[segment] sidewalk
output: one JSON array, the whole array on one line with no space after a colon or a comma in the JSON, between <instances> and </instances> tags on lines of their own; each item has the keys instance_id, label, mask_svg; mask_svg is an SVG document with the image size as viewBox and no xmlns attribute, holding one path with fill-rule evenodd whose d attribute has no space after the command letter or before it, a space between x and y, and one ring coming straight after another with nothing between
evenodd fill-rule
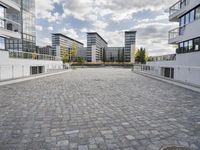
<instances>
[{"instance_id":1,"label":"sidewalk","mask_svg":"<svg viewBox=\"0 0 200 150\"><path fill-rule=\"evenodd\" d=\"M56 75L68 72L70 72L73 70L69 69L71 70L67 70L51 73L42 74L38 75L34 75L27 77L15 79L8 80L4 81L0 81L0 86L9 85L9 84L13 84L26 81L32 80L45 77Z\"/></svg>"},{"instance_id":2,"label":"sidewalk","mask_svg":"<svg viewBox=\"0 0 200 150\"><path fill-rule=\"evenodd\" d=\"M151 78L157 80L171 84L184 88L197 92L199 92L200 94L200 88L196 86L190 85L186 83L180 82L172 79L168 79L160 76L156 76L145 72L137 71L133 71L133 72L138 74L141 75Z\"/></svg>"}]
</instances>

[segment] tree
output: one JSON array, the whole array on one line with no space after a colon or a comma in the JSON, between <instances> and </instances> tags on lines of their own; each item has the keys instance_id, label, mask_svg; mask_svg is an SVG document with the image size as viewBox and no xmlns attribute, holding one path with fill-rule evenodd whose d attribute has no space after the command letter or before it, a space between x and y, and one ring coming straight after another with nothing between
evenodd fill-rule
<instances>
[{"instance_id":1,"label":"tree","mask_svg":"<svg viewBox=\"0 0 200 150\"><path fill-rule=\"evenodd\" d=\"M77 55L78 49L77 45L74 41L72 44L72 47L70 51L70 61L73 61Z\"/></svg>"},{"instance_id":2,"label":"tree","mask_svg":"<svg viewBox=\"0 0 200 150\"><path fill-rule=\"evenodd\" d=\"M140 48L140 49L136 51L135 56L135 62L138 63L145 64L148 58L148 56L146 52L146 49L144 48Z\"/></svg>"},{"instance_id":3,"label":"tree","mask_svg":"<svg viewBox=\"0 0 200 150\"><path fill-rule=\"evenodd\" d=\"M103 58L102 60L105 64L106 60L106 51L104 47L103 50Z\"/></svg>"},{"instance_id":4,"label":"tree","mask_svg":"<svg viewBox=\"0 0 200 150\"><path fill-rule=\"evenodd\" d=\"M120 64L121 59L120 50L118 50L118 60L117 60Z\"/></svg>"},{"instance_id":5,"label":"tree","mask_svg":"<svg viewBox=\"0 0 200 150\"><path fill-rule=\"evenodd\" d=\"M124 63L125 61L124 48L122 51L121 58L121 62Z\"/></svg>"},{"instance_id":6,"label":"tree","mask_svg":"<svg viewBox=\"0 0 200 150\"><path fill-rule=\"evenodd\" d=\"M83 63L84 65L85 59L82 57L78 57L77 60L78 64L82 65Z\"/></svg>"},{"instance_id":7,"label":"tree","mask_svg":"<svg viewBox=\"0 0 200 150\"><path fill-rule=\"evenodd\" d=\"M64 64L68 62L69 62L69 55L66 51L63 56L62 60Z\"/></svg>"}]
</instances>

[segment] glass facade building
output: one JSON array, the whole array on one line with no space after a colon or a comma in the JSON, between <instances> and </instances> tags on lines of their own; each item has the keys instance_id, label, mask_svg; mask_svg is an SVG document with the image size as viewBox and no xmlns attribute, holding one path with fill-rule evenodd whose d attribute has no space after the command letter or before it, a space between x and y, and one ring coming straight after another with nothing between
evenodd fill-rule
<instances>
[{"instance_id":1,"label":"glass facade building","mask_svg":"<svg viewBox=\"0 0 200 150\"><path fill-rule=\"evenodd\" d=\"M35 0L17 0L17 2L20 6L20 11L17 21L21 24L20 28L21 34L21 39L10 38L6 40L6 48L9 50L17 51L34 52L36 51L36 40L35 21Z\"/></svg>"}]
</instances>

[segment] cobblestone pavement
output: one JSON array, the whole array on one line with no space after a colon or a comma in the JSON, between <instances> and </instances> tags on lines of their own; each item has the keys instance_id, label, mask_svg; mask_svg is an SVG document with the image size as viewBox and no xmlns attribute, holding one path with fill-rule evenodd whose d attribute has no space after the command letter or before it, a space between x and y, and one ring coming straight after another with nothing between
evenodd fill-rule
<instances>
[{"instance_id":1,"label":"cobblestone pavement","mask_svg":"<svg viewBox=\"0 0 200 150\"><path fill-rule=\"evenodd\" d=\"M0 149L21 150L30 149L39 150L76 149L80 150L97 149L101 149L152 150L157 150L164 145L181 145L196 150L200 150L200 94L172 85L155 80L132 73L129 69L122 69L101 68L97 69L78 69L72 72L62 74L53 76L0 87Z\"/></svg>"}]
</instances>

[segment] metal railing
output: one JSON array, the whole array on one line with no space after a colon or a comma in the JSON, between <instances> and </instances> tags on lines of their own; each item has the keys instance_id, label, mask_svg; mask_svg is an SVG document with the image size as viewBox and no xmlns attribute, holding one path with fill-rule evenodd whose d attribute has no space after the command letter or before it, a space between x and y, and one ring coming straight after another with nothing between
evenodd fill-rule
<instances>
[{"instance_id":1,"label":"metal railing","mask_svg":"<svg viewBox=\"0 0 200 150\"><path fill-rule=\"evenodd\" d=\"M174 39L180 36L180 35L184 35L185 30L185 26L181 26L183 27L180 27L173 29L170 31L169 31L168 35L169 33L168 37L169 35L169 40Z\"/></svg>"},{"instance_id":2,"label":"metal railing","mask_svg":"<svg viewBox=\"0 0 200 150\"><path fill-rule=\"evenodd\" d=\"M15 51L9 50L9 57L12 58L25 59L40 60L45 60L56 61L60 61L61 59L60 57L48 55L42 54L34 53L19 51Z\"/></svg>"},{"instance_id":3,"label":"metal railing","mask_svg":"<svg viewBox=\"0 0 200 150\"><path fill-rule=\"evenodd\" d=\"M187 0L179 0L179 1L175 3L175 4L170 7L169 11L170 15L172 15L177 12L179 11L187 5Z\"/></svg>"}]
</instances>

